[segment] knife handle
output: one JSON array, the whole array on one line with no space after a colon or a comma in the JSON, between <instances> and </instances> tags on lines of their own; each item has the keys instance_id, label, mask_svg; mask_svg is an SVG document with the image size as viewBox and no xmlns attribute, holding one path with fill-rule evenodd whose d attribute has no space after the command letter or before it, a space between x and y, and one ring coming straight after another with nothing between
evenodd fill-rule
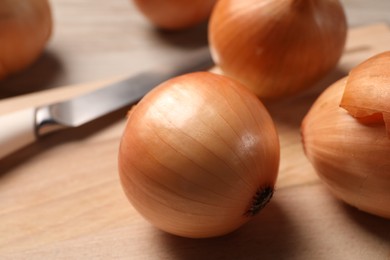
<instances>
[{"instance_id":1,"label":"knife handle","mask_svg":"<svg viewBox=\"0 0 390 260\"><path fill-rule=\"evenodd\" d=\"M35 127L35 108L30 108L3 115L0 115L0 159L33 142L36 140Z\"/></svg>"}]
</instances>

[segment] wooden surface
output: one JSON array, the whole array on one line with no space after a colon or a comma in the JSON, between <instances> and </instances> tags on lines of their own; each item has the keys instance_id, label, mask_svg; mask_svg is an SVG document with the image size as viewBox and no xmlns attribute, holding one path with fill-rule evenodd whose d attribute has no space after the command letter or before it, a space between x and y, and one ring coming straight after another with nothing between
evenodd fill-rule
<instances>
[{"instance_id":1,"label":"wooden surface","mask_svg":"<svg viewBox=\"0 0 390 260\"><path fill-rule=\"evenodd\" d=\"M368 25L369 22L381 21L389 2L377 1L377 16L372 15L375 5L351 0L345 2L351 26L347 47L338 68L310 90L295 97L278 102L266 103L277 125L281 140L282 149L281 164L275 197L259 216L239 230L224 237L200 240L185 239L169 235L157 230L139 216L127 201L121 189L118 178L116 160L119 141L124 125L126 108L85 126L50 136L0 161L0 259L390 259L390 221L369 215L347 206L334 198L321 183L302 152L299 129L301 120L319 93L332 82L346 74L351 67L375 53L389 49L390 43L390 28L383 24ZM151 28L128 1L52 0L57 29L45 53L31 68L0 83L0 97L12 97L0 101L0 114L30 105L44 104L101 86L105 81L144 69L153 64L177 57L206 43L205 26L178 35L159 32ZM100 82L95 84L83 84L88 81ZM373 17L367 21L358 17ZM61 86L76 83L80 84L68 87Z\"/></svg>"}]
</instances>

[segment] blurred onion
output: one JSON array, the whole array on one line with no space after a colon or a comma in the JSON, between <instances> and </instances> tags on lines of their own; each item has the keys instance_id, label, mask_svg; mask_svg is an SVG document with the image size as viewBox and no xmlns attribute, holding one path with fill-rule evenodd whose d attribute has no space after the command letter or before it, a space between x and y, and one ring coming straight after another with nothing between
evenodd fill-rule
<instances>
[{"instance_id":1,"label":"blurred onion","mask_svg":"<svg viewBox=\"0 0 390 260\"><path fill-rule=\"evenodd\" d=\"M242 82L261 98L277 98L294 94L310 87L336 66L343 52L347 31L347 23L343 8L338 0L286 0L282 1L260 0L219 0L212 13L209 25L209 40L214 60L224 73Z\"/></svg>"},{"instance_id":2,"label":"blurred onion","mask_svg":"<svg viewBox=\"0 0 390 260\"><path fill-rule=\"evenodd\" d=\"M207 20L215 4L216 0L134 0L134 2L141 12L156 26L163 29L174 30L185 29L196 25Z\"/></svg>"},{"instance_id":3,"label":"blurred onion","mask_svg":"<svg viewBox=\"0 0 390 260\"><path fill-rule=\"evenodd\" d=\"M24 69L31 64L38 58L45 46L51 34L52 28L52 21L50 5L47 0L0 0L0 79Z\"/></svg>"}]
</instances>

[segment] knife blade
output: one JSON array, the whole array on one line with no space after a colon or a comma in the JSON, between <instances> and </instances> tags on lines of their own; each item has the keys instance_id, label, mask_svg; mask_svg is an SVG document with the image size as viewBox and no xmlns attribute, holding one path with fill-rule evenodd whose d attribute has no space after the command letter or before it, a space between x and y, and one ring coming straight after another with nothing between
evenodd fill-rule
<instances>
[{"instance_id":1,"label":"knife blade","mask_svg":"<svg viewBox=\"0 0 390 260\"><path fill-rule=\"evenodd\" d=\"M82 95L60 102L38 107L33 107L0 116L0 159L16 151L48 134L62 129L78 127L82 125L121 108L136 103L148 92L161 83L173 77L188 73L210 68L213 64L208 46L189 53L178 61L158 66L149 70L131 76L127 78Z\"/></svg>"}]
</instances>

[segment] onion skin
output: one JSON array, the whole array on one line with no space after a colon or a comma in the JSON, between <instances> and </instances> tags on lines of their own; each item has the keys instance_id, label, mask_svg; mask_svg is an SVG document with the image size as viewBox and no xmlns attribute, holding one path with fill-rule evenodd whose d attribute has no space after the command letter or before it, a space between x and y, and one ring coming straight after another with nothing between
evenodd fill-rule
<instances>
[{"instance_id":1,"label":"onion skin","mask_svg":"<svg viewBox=\"0 0 390 260\"><path fill-rule=\"evenodd\" d=\"M368 59L352 69L348 76L344 93L341 101L340 106L344 108L353 116L357 118L362 122L369 124L376 123L385 123L387 130L388 137L390 137L390 51L386 52L380 53Z\"/></svg>"},{"instance_id":2,"label":"onion skin","mask_svg":"<svg viewBox=\"0 0 390 260\"><path fill-rule=\"evenodd\" d=\"M347 77L335 83L322 93L315 102L303 121L302 126L302 133L303 143L306 155L323 181L336 196L347 203L363 211L386 218L390 218L390 141L387 137L384 124L365 125L353 117L345 110L339 106L347 81Z\"/></svg>"},{"instance_id":3,"label":"onion skin","mask_svg":"<svg viewBox=\"0 0 390 260\"><path fill-rule=\"evenodd\" d=\"M208 72L197 72L177 77L163 83L150 92L129 113L128 120L121 141L119 152L119 174L123 188L130 202L147 220L160 229L179 236L197 238L220 236L233 231L252 218L271 198L276 180L279 166L279 140L272 120L262 103L242 85L226 77Z\"/></svg>"},{"instance_id":4,"label":"onion skin","mask_svg":"<svg viewBox=\"0 0 390 260\"><path fill-rule=\"evenodd\" d=\"M140 11L156 26L162 29L171 30L180 30L189 28L201 23L208 19L217 0L134 0L134 2Z\"/></svg>"},{"instance_id":5,"label":"onion skin","mask_svg":"<svg viewBox=\"0 0 390 260\"><path fill-rule=\"evenodd\" d=\"M52 30L52 18L50 5L47 0L1 0L0 5L0 80L12 74L20 71L24 69L35 61L41 53L50 37Z\"/></svg>"},{"instance_id":6,"label":"onion skin","mask_svg":"<svg viewBox=\"0 0 390 260\"><path fill-rule=\"evenodd\" d=\"M342 6L338 0L308 0L304 1L296 0L275 1L265 0L219 0L212 13L209 25L209 40L214 61L226 75L230 76L240 81L250 88L259 97L272 99L290 96L310 87L336 66L343 52L347 31L347 23L345 14Z\"/></svg>"}]
</instances>

